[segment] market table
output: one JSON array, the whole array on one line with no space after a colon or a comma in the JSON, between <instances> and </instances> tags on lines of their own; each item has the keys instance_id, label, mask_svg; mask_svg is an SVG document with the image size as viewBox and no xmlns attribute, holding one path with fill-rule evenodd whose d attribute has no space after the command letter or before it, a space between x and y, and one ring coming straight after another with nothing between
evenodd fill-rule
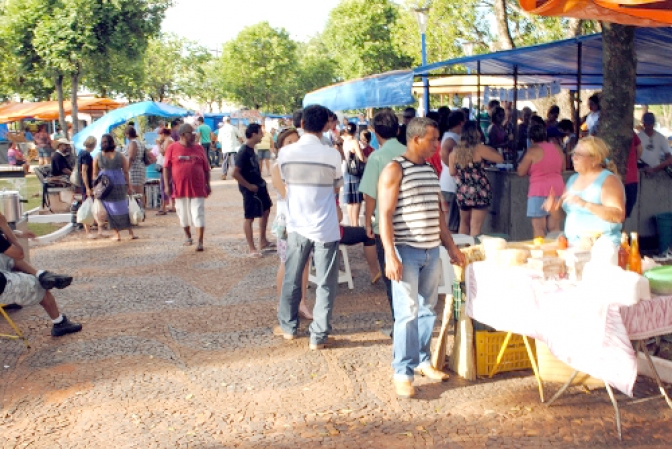
<instances>
[{"instance_id":1,"label":"market table","mask_svg":"<svg viewBox=\"0 0 672 449\"><path fill-rule=\"evenodd\" d=\"M529 271L521 267L502 268L490 262L476 262L468 266L466 273L466 312L469 317L499 330L518 334L544 342L554 356L574 369L604 381L617 413L617 425L620 438L620 420L616 401L611 391L612 386L632 398L634 385L637 375L637 355L630 340L635 340L650 362L656 378L657 374L642 341L649 338L672 333L672 296L655 296L649 300L643 300L634 305L622 305L626 299L595 296L595 289L583 289L581 283L567 280L544 280L532 276ZM657 377L661 393L672 408L672 404ZM560 394L571 381L561 388Z\"/></svg>"}]
</instances>

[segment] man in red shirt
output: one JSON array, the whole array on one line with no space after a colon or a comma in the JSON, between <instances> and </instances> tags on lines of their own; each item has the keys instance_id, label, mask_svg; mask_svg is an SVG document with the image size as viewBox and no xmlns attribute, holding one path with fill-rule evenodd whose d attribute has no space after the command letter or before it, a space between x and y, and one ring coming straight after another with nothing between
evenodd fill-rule
<instances>
[{"instance_id":1,"label":"man in red shirt","mask_svg":"<svg viewBox=\"0 0 672 449\"><path fill-rule=\"evenodd\" d=\"M198 243L196 251L203 251L203 241L205 221L204 216L204 201L209 195L211 191L210 184L210 166L205 154L204 148L200 145L195 143L196 136L191 125L183 124L178 128L179 142L172 143L165 151L163 172L166 195L170 196L171 180L174 188L176 211L186 236L184 245L189 247L193 243L190 226L196 227L198 231Z\"/></svg>"}]
</instances>

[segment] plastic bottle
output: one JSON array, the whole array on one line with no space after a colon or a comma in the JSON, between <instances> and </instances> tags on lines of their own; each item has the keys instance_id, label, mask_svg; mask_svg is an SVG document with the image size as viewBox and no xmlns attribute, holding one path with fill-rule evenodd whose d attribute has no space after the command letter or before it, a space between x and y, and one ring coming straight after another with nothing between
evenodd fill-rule
<instances>
[{"instance_id":1,"label":"plastic bottle","mask_svg":"<svg viewBox=\"0 0 672 449\"><path fill-rule=\"evenodd\" d=\"M618 264L622 269L627 270L629 262L630 254L630 247L628 241L628 237L626 233L622 231L621 242L618 251Z\"/></svg>"},{"instance_id":2,"label":"plastic bottle","mask_svg":"<svg viewBox=\"0 0 672 449\"><path fill-rule=\"evenodd\" d=\"M631 235L631 241L629 261L628 269L639 274L642 274L641 261L641 256L639 252L638 235L634 231Z\"/></svg>"}]
</instances>

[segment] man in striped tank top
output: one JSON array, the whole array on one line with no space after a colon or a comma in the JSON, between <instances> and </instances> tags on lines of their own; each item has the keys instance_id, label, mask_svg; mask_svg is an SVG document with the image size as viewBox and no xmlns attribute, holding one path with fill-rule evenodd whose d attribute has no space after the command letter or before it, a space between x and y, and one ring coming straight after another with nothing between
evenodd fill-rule
<instances>
[{"instance_id":1,"label":"man in striped tank top","mask_svg":"<svg viewBox=\"0 0 672 449\"><path fill-rule=\"evenodd\" d=\"M439 256L439 245L444 244L453 263L464 265L464 257L453 241L446 224L444 213L441 209L440 186L436 173L426 160L432 156L438 144L439 134L437 122L427 118L414 118L407 127L407 151L387 165L381 174L378 186L380 209L380 220L381 237L385 252L386 274L392 282L393 307L395 316L393 350L394 386L398 397L411 398L415 393L412 383L415 373L437 380L446 381L449 375L431 366L430 343L436 316L434 308L438 298L438 285L441 274L441 266Z\"/></svg>"}]
</instances>

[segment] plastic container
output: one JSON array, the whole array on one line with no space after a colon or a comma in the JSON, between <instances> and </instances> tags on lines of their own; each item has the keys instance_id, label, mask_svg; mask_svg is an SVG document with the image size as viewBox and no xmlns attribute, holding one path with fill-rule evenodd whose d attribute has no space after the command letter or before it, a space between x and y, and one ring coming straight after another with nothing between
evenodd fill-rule
<instances>
[{"instance_id":1,"label":"plastic container","mask_svg":"<svg viewBox=\"0 0 672 449\"><path fill-rule=\"evenodd\" d=\"M672 245L672 213L669 212L656 215L657 230L659 246L658 247L660 254L665 253Z\"/></svg>"},{"instance_id":2,"label":"plastic container","mask_svg":"<svg viewBox=\"0 0 672 449\"><path fill-rule=\"evenodd\" d=\"M495 364L502 344L508 332L498 332L476 331L476 346L477 376L489 376L490 372ZM514 334L510 338L508 346L501 363L498 367L497 372L504 372L531 369L532 367L522 336ZM529 339L533 354L536 358L536 347L533 339Z\"/></svg>"}]
</instances>

